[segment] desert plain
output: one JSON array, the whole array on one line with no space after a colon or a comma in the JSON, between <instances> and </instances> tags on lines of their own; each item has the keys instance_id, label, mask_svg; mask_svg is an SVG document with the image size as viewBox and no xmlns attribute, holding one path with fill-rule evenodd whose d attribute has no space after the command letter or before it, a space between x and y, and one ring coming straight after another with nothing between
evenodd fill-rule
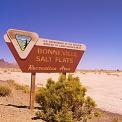
<instances>
[{"instance_id":1,"label":"desert plain","mask_svg":"<svg viewBox=\"0 0 122 122\"><path fill-rule=\"evenodd\" d=\"M118 70L78 70L74 73L71 74L80 78L80 80L81 84L85 86L87 89L87 95L92 97L96 102L97 106L97 108L103 111L106 111L109 116L108 118L112 115L118 115L114 117L122 117L122 71ZM31 74L29 73L22 73L20 69L8 68L0 68L0 81L13 80L18 83L24 85L29 85L30 87L31 81ZM36 76L36 85L37 87L41 86L45 86L48 78L51 78L56 81L58 80L60 74L58 73L37 73ZM28 105L29 101L29 97L28 95L25 101L25 105ZM17 95L18 99L22 97L23 97L21 93ZM103 121L98 120L94 122L109 122L108 120L104 121ZM122 119L121 118L120 122L122 121ZM22 104L24 105L24 101ZM1 104L3 104L2 102ZM109 114L110 112L110 116ZM29 116L31 116L30 114ZM68 73L67 74L68 76Z\"/></svg>"}]
</instances>

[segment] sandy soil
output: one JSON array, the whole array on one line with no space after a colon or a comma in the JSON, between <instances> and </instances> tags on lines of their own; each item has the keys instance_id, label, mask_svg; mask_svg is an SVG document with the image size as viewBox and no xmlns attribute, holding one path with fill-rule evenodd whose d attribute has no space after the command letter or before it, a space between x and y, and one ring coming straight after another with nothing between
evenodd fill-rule
<instances>
[{"instance_id":1,"label":"sandy soil","mask_svg":"<svg viewBox=\"0 0 122 122\"><path fill-rule=\"evenodd\" d=\"M103 110L102 113L102 118L98 118L88 122L112 122L113 119L116 119L121 120L117 122L122 122L122 87L121 89L122 82L121 84L122 78L122 72L96 72L98 71L90 72L80 72L80 71L76 73L73 75L80 77L81 83L86 86L88 90L87 94L96 100L98 107L99 108ZM13 89L12 94L8 97L2 98L4 97L0 97L0 122L37 122L42 120L32 120L33 117L35 117L35 112L32 113L28 108L29 104L29 94L26 94L21 91L18 91ZM4 69L0 70L0 80L4 81L7 80L12 79L21 84L26 84L30 85L30 77L31 77L29 73L15 72L7 71ZM51 77L55 80L57 80L59 76L59 74L53 74L49 73L47 74L39 73L41 74L37 74L36 81L36 85L38 86L42 85L41 86L46 84L46 80ZM108 112L104 112L104 110L106 111L110 111ZM117 114L111 114L113 113L119 113Z\"/></svg>"},{"instance_id":2,"label":"sandy soil","mask_svg":"<svg viewBox=\"0 0 122 122\"><path fill-rule=\"evenodd\" d=\"M110 112L122 114L122 72L116 72L112 71L107 72L104 71L100 72L96 71L92 72L79 72L81 71L77 72L73 75L80 77L81 83L86 86L88 90L87 94L95 99L97 103L99 109L100 108L104 110L109 111L111 111ZM12 79L21 84L25 84L30 85L31 77L30 73L15 72L0 70L0 80L7 80ZM55 80L57 80L59 76L59 74L53 73L46 73L48 74L42 73L37 73L36 78L36 85L39 86L43 86L46 84L46 80L49 78L51 78Z\"/></svg>"},{"instance_id":3,"label":"sandy soil","mask_svg":"<svg viewBox=\"0 0 122 122\"><path fill-rule=\"evenodd\" d=\"M38 109L39 106L36 102L35 105L35 109L32 113L29 109L29 93L25 93L20 90L15 90L11 85L12 92L10 96L4 97L0 97L0 122L45 122L40 119L36 119L35 112L39 110ZM100 111L102 110L98 109L96 110L99 111L101 115L101 117L95 118L91 120L88 120L88 122L113 122L114 119L118 121L116 122L122 122L122 115L110 113L111 112ZM0 81L0 84L3 85L7 85L6 81Z\"/></svg>"},{"instance_id":4,"label":"sandy soil","mask_svg":"<svg viewBox=\"0 0 122 122\"><path fill-rule=\"evenodd\" d=\"M80 77L81 81L82 84L86 86L87 86L88 90L88 95L89 95L93 98L94 98L97 103L98 107L104 110L116 113L122 114L122 72L113 72L109 73L104 72L100 73L90 73L82 74L82 76L81 73L74 74Z\"/></svg>"},{"instance_id":5,"label":"sandy soil","mask_svg":"<svg viewBox=\"0 0 122 122\"><path fill-rule=\"evenodd\" d=\"M15 90L15 89L11 87L12 91L11 95L6 97L0 97L0 122L45 122L40 119L36 119L35 112L38 111L38 107L39 107L37 103L35 103L35 109L32 113L28 108L29 108L29 93L24 93L20 90ZM88 120L88 122L113 122L114 118L117 122L121 122L122 122L122 115L110 113L111 112L100 111L102 110L98 109L96 110L99 111L101 115L101 117L95 118L91 120ZM5 81L0 81L0 85L1 84L7 85ZM116 122L116 121L114 121L115 122Z\"/></svg>"},{"instance_id":6,"label":"sandy soil","mask_svg":"<svg viewBox=\"0 0 122 122\"><path fill-rule=\"evenodd\" d=\"M9 95L11 96L1 97L0 98L0 122L43 122L40 120L33 120L33 119L35 116L35 111L37 111L36 109L32 112L29 108L29 93L25 93L20 90L16 90L12 88L11 87L12 91L13 92ZM0 81L0 84L5 85L7 84L2 82L4 81ZM35 106L36 107L38 107L36 103Z\"/></svg>"}]
</instances>

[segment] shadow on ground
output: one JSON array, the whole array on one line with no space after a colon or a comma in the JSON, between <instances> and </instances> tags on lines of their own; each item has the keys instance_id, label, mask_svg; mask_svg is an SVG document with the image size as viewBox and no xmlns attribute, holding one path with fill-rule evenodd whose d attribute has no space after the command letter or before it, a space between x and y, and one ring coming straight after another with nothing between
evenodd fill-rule
<instances>
[{"instance_id":1,"label":"shadow on ground","mask_svg":"<svg viewBox=\"0 0 122 122\"><path fill-rule=\"evenodd\" d=\"M10 106L18 108L28 108L29 109L31 107L23 105L18 105L8 104L4 106ZM36 107L33 109L41 109L41 107Z\"/></svg>"}]
</instances>

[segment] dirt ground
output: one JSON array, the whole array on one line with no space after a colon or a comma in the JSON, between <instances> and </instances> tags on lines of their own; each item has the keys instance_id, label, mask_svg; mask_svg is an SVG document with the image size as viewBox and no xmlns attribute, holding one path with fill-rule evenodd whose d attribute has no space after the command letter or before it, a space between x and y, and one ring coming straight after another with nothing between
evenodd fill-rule
<instances>
[{"instance_id":1,"label":"dirt ground","mask_svg":"<svg viewBox=\"0 0 122 122\"><path fill-rule=\"evenodd\" d=\"M35 112L38 110L36 109L32 112L29 108L29 93L24 93L24 92L20 90L16 90L12 88L12 92L10 96L2 97L0 97L0 122L43 122L40 120L34 120L35 116ZM4 84L1 80L0 83L0 84ZM35 108L37 105L38 104L35 104Z\"/></svg>"},{"instance_id":2,"label":"dirt ground","mask_svg":"<svg viewBox=\"0 0 122 122\"><path fill-rule=\"evenodd\" d=\"M38 104L35 104L35 109L32 113L29 109L29 93L25 93L20 90L16 90L12 88L12 92L10 96L4 97L0 97L0 122L43 122L42 120L38 119L36 119L35 112L38 111L38 106L39 108ZM115 114L107 112L102 111L98 109L101 113L101 117L93 119L94 120L90 120L87 122L122 122L122 115ZM4 84L3 81L0 81L0 84Z\"/></svg>"}]
</instances>

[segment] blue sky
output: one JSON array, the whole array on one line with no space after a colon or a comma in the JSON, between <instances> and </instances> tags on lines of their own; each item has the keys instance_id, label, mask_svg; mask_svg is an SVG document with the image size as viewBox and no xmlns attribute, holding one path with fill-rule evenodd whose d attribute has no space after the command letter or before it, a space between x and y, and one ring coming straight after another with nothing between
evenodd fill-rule
<instances>
[{"instance_id":1,"label":"blue sky","mask_svg":"<svg viewBox=\"0 0 122 122\"><path fill-rule=\"evenodd\" d=\"M65 40L73 42L83 43L87 45L87 49L78 67L84 69L122 69L122 0L1 0L0 3L0 58L4 58L10 62L15 62L14 58L8 48L3 39L3 35L6 33L7 29L12 28L27 30L32 31L39 33L40 37L43 37L51 39Z\"/></svg>"}]
</instances>

